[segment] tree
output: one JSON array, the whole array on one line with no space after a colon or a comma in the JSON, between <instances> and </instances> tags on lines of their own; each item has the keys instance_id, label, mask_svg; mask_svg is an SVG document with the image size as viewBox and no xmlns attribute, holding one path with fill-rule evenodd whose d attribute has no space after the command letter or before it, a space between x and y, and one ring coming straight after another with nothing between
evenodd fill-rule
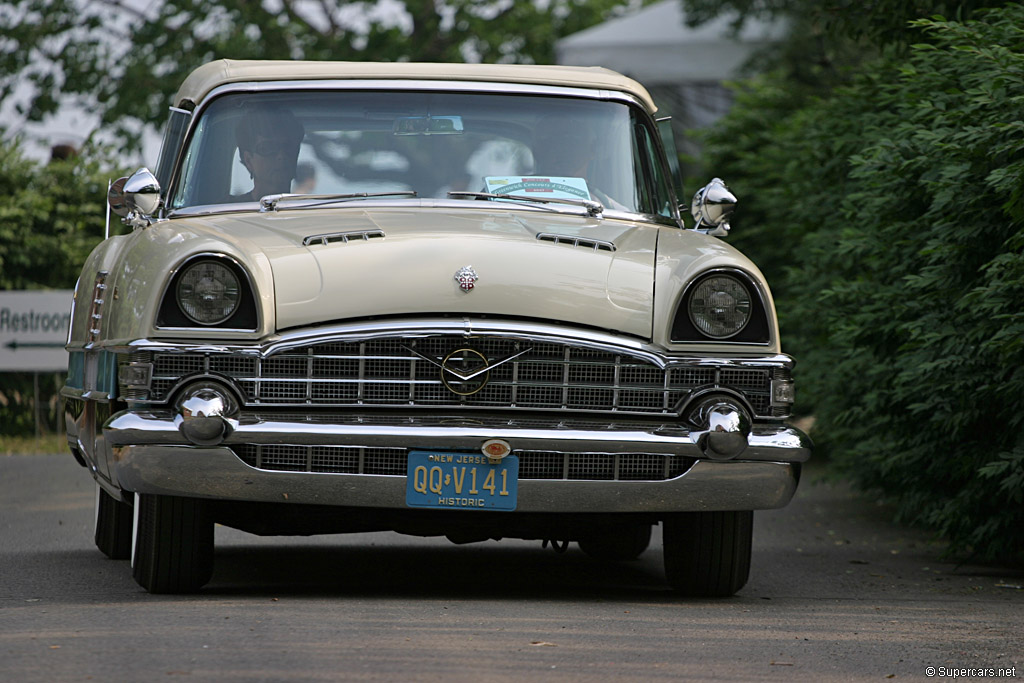
<instances>
[{"instance_id":1,"label":"tree","mask_svg":"<svg viewBox=\"0 0 1024 683\"><path fill-rule=\"evenodd\" d=\"M0 141L0 289L73 289L82 265L91 250L103 239L107 180L119 174L108 161L101 150L85 149L82 154L43 164L24 157L17 141ZM63 420L58 393L63 382L59 373L45 373L41 379L33 373L6 372L0 380L0 435L32 435L38 425L49 429Z\"/></svg>"},{"instance_id":2,"label":"tree","mask_svg":"<svg viewBox=\"0 0 1024 683\"><path fill-rule=\"evenodd\" d=\"M82 264L89 253L104 237L106 181L119 174L97 149L85 149L82 155L42 164L24 157L17 141L0 143L0 290L57 288L70 289L74 287Z\"/></svg>"},{"instance_id":3,"label":"tree","mask_svg":"<svg viewBox=\"0 0 1024 683\"><path fill-rule=\"evenodd\" d=\"M69 98L101 113L101 126L119 134L126 149L136 149L139 126L162 124L170 98L186 75L198 65L217 58L403 61L553 63L555 40L608 18L640 0L409 0L386 3L327 0L162 0L139 4L126 0L18 0L0 6L0 101L30 89L20 100L17 113L32 122L41 120Z\"/></svg>"},{"instance_id":4,"label":"tree","mask_svg":"<svg viewBox=\"0 0 1024 683\"><path fill-rule=\"evenodd\" d=\"M910 23L916 20L942 16L961 21L970 20L980 10L1008 5L1008 0L870 0L830 0L826 3L819 0L681 0L687 12L688 24L696 26L722 14L729 14L734 17L734 25L738 27L749 17L784 17L827 36L829 40L864 39L877 45L902 46L921 40L922 36ZM795 31L790 40L803 41L807 36Z\"/></svg>"}]
</instances>

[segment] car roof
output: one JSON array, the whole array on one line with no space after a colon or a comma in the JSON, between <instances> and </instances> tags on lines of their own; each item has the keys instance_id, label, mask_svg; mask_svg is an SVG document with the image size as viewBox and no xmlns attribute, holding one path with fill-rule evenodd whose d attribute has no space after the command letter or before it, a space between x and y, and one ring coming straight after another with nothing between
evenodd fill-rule
<instances>
[{"instance_id":1,"label":"car roof","mask_svg":"<svg viewBox=\"0 0 1024 683\"><path fill-rule=\"evenodd\" d=\"M614 71L600 67L537 65L440 63L291 61L285 60L217 60L198 67L185 79L174 99L175 105L196 104L215 88L228 83L303 80L401 79L410 80L444 80L498 82L610 90L629 93L643 103L652 114L657 109L648 91L638 82Z\"/></svg>"}]
</instances>

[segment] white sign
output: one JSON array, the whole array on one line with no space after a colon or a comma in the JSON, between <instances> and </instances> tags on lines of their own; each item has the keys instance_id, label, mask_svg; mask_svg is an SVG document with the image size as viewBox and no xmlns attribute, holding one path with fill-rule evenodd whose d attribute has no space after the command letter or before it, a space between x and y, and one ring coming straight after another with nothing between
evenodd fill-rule
<instances>
[{"instance_id":1,"label":"white sign","mask_svg":"<svg viewBox=\"0 0 1024 683\"><path fill-rule=\"evenodd\" d=\"M73 295L73 290L27 290L23 291L0 291L0 371L49 372L67 370L68 355L64 348L67 339Z\"/></svg>"},{"instance_id":2,"label":"white sign","mask_svg":"<svg viewBox=\"0 0 1024 683\"><path fill-rule=\"evenodd\" d=\"M490 176L485 178L486 192L500 194L512 194L526 196L534 195L540 198L554 198L584 200L592 200L585 178L569 177L506 176L500 177Z\"/></svg>"}]
</instances>

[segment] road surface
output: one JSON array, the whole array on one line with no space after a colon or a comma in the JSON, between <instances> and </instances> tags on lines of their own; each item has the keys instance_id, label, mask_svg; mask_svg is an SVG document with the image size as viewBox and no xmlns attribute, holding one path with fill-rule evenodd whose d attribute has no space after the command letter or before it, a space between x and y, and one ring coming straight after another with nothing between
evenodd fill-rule
<instances>
[{"instance_id":1,"label":"road surface","mask_svg":"<svg viewBox=\"0 0 1024 683\"><path fill-rule=\"evenodd\" d=\"M794 502L783 510L755 513L754 564L750 582L735 598L681 601L669 593L662 579L660 535L639 561L614 566L593 561L573 546L561 556L532 542L507 541L455 546L446 541L381 534L303 538L261 538L218 527L214 579L199 595L149 596L132 581L128 563L105 559L92 544L94 483L69 455L0 457L0 681L338 681L813 680L927 680L951 679L958 669L1003 669L1024 679L1024 574L1004 569L954 565L939 558L940 548L925 535L890 525L878 504L807 472Z\"/></svg>"}]
</instances>

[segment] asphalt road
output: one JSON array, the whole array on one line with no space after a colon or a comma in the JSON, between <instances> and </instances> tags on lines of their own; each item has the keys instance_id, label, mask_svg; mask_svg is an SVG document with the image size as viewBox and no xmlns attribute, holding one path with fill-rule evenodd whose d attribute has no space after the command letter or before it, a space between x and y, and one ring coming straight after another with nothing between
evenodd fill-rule
<instances>
[{"instance_id":1,"label":"asphalt road","mask_svg":"<svg viewBox=\"0 0 1024 683\"><path fill-rule=\"evenodd\" d=\"M666 590L661 571L660 535L638 562L610 566L591 560L574 546L560 556L534 542L504 541L454 547L446 541L385 534L265 539L218 527L215 575L206 589L194 596L152 596L133 583L127 562L107 560L92 546L93 484L88 474L68 456L0 456L0 681L329 681L354 680L468 681L571 680L928 680L928 666L940 674L930 680L952 679L956 669L1015 669L1015 678L1024 678L1024 574L1007 570L953 565L939 559L939 548L924 535L892 526L876 504L808 474L789 508L755 514L754 566L750 582L735 598L679 601Z\"/></svg>"}]
</instances>

